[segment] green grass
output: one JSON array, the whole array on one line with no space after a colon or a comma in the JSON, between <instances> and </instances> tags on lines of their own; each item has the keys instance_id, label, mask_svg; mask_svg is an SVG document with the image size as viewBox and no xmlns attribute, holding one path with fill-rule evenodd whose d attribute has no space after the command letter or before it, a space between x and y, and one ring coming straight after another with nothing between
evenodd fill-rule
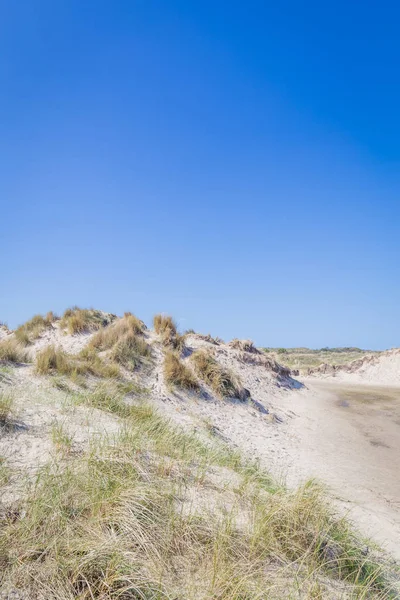
<instances>
[{"instance_id":1,"label":"green grass","mask_svg":"<svg viewBox=\"0 0 400 600\"><path fill-rule=\"evenodd\" d=\"M9 424L12 417L14 413L14 397L10 393L4 392L0 392L0 426L4 426Z\"/></svg>"},{"instance_id":2,"label":"green grass","mask_svg":"<svg viewBox=\"0 0 400 600\"><path fill-rule=\"evenodd\" d=\"M64 455L71 453L73 442L73 436L69 434L64 423L56 422L52 424L51 435L52 441L57 451Z\"/></svg>"},{"instance_id":3,"label":"green grass","mask_svg":"<svg viewBox=\"0 0 400 600\"><path fill-rule=\"evenodd\" d=\"M9 468L6 463L6 459L4 457L0 456L0 489L9 483L11 476L11 472Z\"/></svg>"}]
</instances>

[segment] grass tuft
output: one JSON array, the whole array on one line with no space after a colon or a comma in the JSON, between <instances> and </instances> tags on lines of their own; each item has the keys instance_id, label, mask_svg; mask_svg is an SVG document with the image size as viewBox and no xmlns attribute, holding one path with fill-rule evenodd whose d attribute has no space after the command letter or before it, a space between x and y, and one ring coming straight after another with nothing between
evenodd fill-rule
<instances>
[{"instance_id":1,"label":"grass tuft","mask_svg":"<svg viewBox=\"0 0 400 600\"><path fill-rule=\"evenodd\" d=\"M31 319L16 329L14 333L15 337L20 344L24 346L28 345L36 339L47 329L52 327L52 323L58 318L50 310L44 318L42 315L36 315Z\"/></svg>"},{"instance_id":2,"label":"grass tuft","mask_svg":"<svg viewBox=\"0 0 400 600\"><path fill-rule=\"evenodd\" d=\"M155 332L160 335L162 343L165 347L180 351L184 350L185 344L185 335L179 334L176 323L172 317L159 314L154 316L153 321Z\"/></svg>"},{"instance_id":3,"label":"grass tuft","mask_svg":"<svg viewBox=\"0 0 400 600\"><path fill-rule=\"evenodd\" d=\"M14 413L14 397L10 394L4 393L0 393L0 426L5 426L9 424L11 418Z\"/></svg>"},{"instance_id":4,"label":"grass tuft","mask_svg":"<svg viewBox=\"0 0 400 600\"><path fill-rule=\"evenodd\" d=\"M185 389L195 391L199 391L200 387L199 383L197 379L190 368L184 364L177 354L168 350L165 355L164 364L164 377L168 386L176 386Z\"/></svg>"},{"instance_id":5,"label":"grass tuft","mask_svg":"<svg viewBox=\"0 0 400 600\"><path fill-rule=\"evenodd\" d=\"M208 352L204 350L198 350L192 354L191 359L197 374L201 378L210 386L217 395L224 397L232 397L244 400L247 396L245 391L238 378L231 372L223 368L213 356Z\"/></svg>"},{"instance_id":6,"label":"grass tuft","mask_svg":"<svg viewBox=\"0 0 400 600\"><path fill-rule=\"evenodd\" d=\"M94 331L106 326L116 318L116 316L93 309L82 309L78 307L74 307L66 310L63 315L60 324L61 328L67 329L68 333L72 334L82 333L88 331Z\"/></svg>"},{"instance_id":7,"label":"grass tuft","mask_svg":"<svg viewBox=\"0 0 400 600\"><path fill-rule=\"evenodd\" d=\"M141 336L129 330L115 345L112 350L110 356L112 360L128 369L133 370L143 364L143 362L150 359L152 355L151 347L149 345Z\"/></svg>"},{"instance_id":8,"label":"grass tuft","mask_svg":"<svg viewBox=\"0 0 400 600\"><path fill-rule=\"evenodd\" d=\"M124 317L114 322L103 329L101 329L90 339L89 346L98 350L106 350L111 348L121 340L127 334L134 334L138 336L144 333L145 326L143 322L130 313L125 313Z\"/></svg>"},{"instance_id":9,"label":"grass tuft","mask_svg":"<svg viewBox=\"0 0 400 600\"><path fill-rule=\"evenodd\" d=\"M37 354L36 359L36 372L41 375L56 373L73 377L80 375L92 375L98 377L109 377L111 378L119 376L119 370L117 365L104 363L97 354L93 351L86 349L77 356L69 355L61 349L50 345Z\"/></svg>"},{"instance_id":10,"label":"grass tuft","mask_svg":"<svg viewBox=\"0 0 400 600\"><path fill-rule=\"evenodd\" d=\"M0 360L8 361L15 363L23 363L30 362L30 358L28 352L24 348L15 338L13 338L0 341Z\"/></svg>"}]
</instances>

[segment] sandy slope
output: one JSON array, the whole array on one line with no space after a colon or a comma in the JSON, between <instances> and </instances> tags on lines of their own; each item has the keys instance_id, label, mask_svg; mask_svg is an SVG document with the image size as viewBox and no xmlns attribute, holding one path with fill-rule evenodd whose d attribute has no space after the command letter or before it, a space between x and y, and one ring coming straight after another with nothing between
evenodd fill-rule
<instances>
[{"instance_id":1,"label":"sandy slope","mask_svg":"<svg viewBox=\"0 0 400 600\"><path fill-rule=\"evenodd\" d=\"M344 382L374 385L393 386L400 386L400 349L395 348L376 355L372 354L347 364L334 367L326 365L310 370L309 376L313 377L328 379L334 378L336 380Z\"/></svg>"},{"instance_id":2,"label":"sandy slope","mask_svg":"<svg viewBox=\"0 0 400 600\"><path fill-rule=\"evenodd\" d=\"M393 390L383 401L380 388L373 393L374 401L366 404L359 400L372 390L352 388L355 395L349 397L344 386L345 378L393 381L400 357L400 352L386 353L379 365L373 362L365 366L357 375L346 373L330 380L313 377L301 383L275 371L262 355L245 353L226 344L215 345L197 335L188 336L184 360L190 365L190 354L199 347L211 349L220 363L236 372L252 395L248 402L223 401L213 395L211 390L204 385L200 396L166 388L163 377L163 352L157 335L148 329L146 336L154 351L155 367L149 372L124 373L127 378L139 382L149 388L151 401L165 414L182 426L202 432L210 431L260 462L276 476L293 485L314 476L329 485L340 508L347 510L363 532L372 536L400 559L400 489L397 474L400 470L400 392ZM111 433L118 428L118 418L79 406L72 412L65 410L65 394L54 388L48 379L35 375L33 366L13 368L0 378L0 387L11 387L15 390L20 423L13 431L3 432L0 441L0 453L18 473L31 472L52 457L51 435L54 423L62 423L74 438L74 447L77 452L94 435L105 432ZM56 326L44 333L31 349L33 353L51 343L62 346L67 352L76 353L87 344L91 334L68 336ZM18 485L15 475L9 493L17 493Z\"/></svg>"}]
</instances>

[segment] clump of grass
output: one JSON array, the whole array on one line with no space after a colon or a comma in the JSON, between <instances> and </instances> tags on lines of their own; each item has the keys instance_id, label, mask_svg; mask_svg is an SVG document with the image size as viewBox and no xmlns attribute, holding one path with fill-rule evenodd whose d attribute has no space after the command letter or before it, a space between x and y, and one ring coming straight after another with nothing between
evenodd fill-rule
<instances>
[{"instance_id":1,"label":"clump of grass","mask_svg":"<svg viewBox=\"0 0 400 600\"><path fill-rule=\"evenodd\" d=\"M31 343L41 335L44 331L52 326L52 324L57 318L51 310L44 316L38 314L15 330L14 334L18 342L25 346Z\"/></svg>"},{"instance_id":2,"label":"clump of grass","mask_svg":"<svg viewBox=\"0 0 400 600\"><path fill-rule=\"evenodd\" d=\"M152 355L151 348L147 342L143 338L132 331L128 331L115 345L110 353L110 357L112 360L128 369L133 370L143 364L143 362L150 359Z\"/></svg>"},{"instance_id":3,"label":"clump of grass","mask_svg":"<svg viewBox=\"0 0 400 600\"><path fill-rule=\"evenodd\" d=\"M110 323L116 318L114 315L109 314L93 309L82 309L78 307L74 307L66 310L63 315L60 324L60 326L71 334L84 333L82 332L97 330L108 325Z\"/></svg>"},{"instance_id":4,"label":"clump of grass","mask_svg":"<svg viewBox=\"0 0 400 600\"><path fill-rule=\"evenodd\" d=\"M164 364L164 377L167 384L171 386L175 386L189 390L198 391L200 388L199 382L189 367L188 368L176 354L175 352L167 351L165 355Z\"/></svg>"},{"instance_id":5,"label":"clump of grass","mask_svg":"<svg viewBox=\"0 0 400 600\"><path fill-rule=\"evenodd\" d=\"M58 452L65 455L70 453L72 449L73 442L73 438L66 430L64 424L59 422L56 422L52 424L51 435L52 441L54 445Z\"/></svg>"},{"instance_id":6,"label":"clump of grass","mask_svg":"<svg viewBox=\"0 0 400 600\"><path fill-rule=\"evenodd\" d=\"M14 338L10 338L5 340L0 341L0 360L8 361L15 363L23 363L30 362L30 358L28 353L18 341Z\"/></svg>"},{"instance_id":7,"label":"clump of grass","mask_svg":"<svg viewBox=\"0 0 400 600\"><path fill-rule=\"evenodd\" d=\"M4 393L0 393L0 426L4 426L9 424L11 418L14 413L14 397L10 394Z\"/></svg>"},{"instance_id":8,"label":"clump of grass","mask_svg":"<svg viewBox=\"0 0 400 600\"><path fill-rule=\"evenodd\" d=\"M80 375L93 375L97 377L118 377L119 373L118 365L112 364L107 364L102 361L95 352L91 352L87 350L77 356L73 356L66 354L62 349L49 345L36 355L36 372L42 375L56 373L73 377Z\"/></svg>"},{"instance_id":9,"label":"clump of grass","mask_svg":"<svg viewBox=\"0 0 400 600\"><path fill-rule=\"evenodd\" d=\"M246 352L257 354L260 354L260 352L254 345L253 341L251 340L241 340L236 338L229 342L229 346L233 348L241 351Z\"/></svg>"},{"instance_id":10,"label":"clump of grass","mask_svg":"<svg viewBox=\"0 0 400 600\"><path fill-rule=\"evenodd\" d=\"M79 404L83 404L107 412L115 414L123 418L127 418L131 416L134 411L131 405L125 402L125 395L124 391L120 389L118 385L112 385L105 383L101 383L92 391L76 397L76 402Z\"/></svg>"},{"instance_id":11,"label":"clump of grass","mask_svg":"<svg viewBox=\"0 0 400 600\"><path fill-rule=\"evenodd\" d=\"M171 348L175 350L182 351L185 345L185 335L179 334L176 323L172 317L173 316L167 316L160 314L156 314L153 319L153 323L156 333L160 335L162 343L165 347Z\"/></svg>"},{"instance_id":12,"label":"clump of grass","mask_svg":"<svg viewBox=\"0 0 400 600\"><path fill-rule=\"evenodd\" d=\"M157 334L163 334L166 330L170 330L175 333L177 332L177 326L172 316L158 314L153 317L153 325L155 330Z\"/></svg>"},{"instance_id":13,"label":"clump of grass","mask_svg":"<svg viewBox=\"0 0 400 600\"><path fill-rule=\"evenodd\" d=\"M145 326L144 323L130 313L125 313L124 317L112 323L103 329L100 329L91 339L89 343L90 347L100 350L106 350L111 348L116 344L127 334L143 335Z\"/></svg>"},{"instance_id":14,"label":"clump of grass","mask_svg":"<svg viewBox=\"0 0 400 600\"><path fill-rule=\"evenodd\" d=\"M231 372L223 368L213 356L208 352L204 350L198 350L192 354L191 359L196 372L213 390L218 395L224 397L232 397L244 400L247 396L245 391L238 378Z\"/></svg>"},{"instance_id":15,"label":"clump of grass","mask_svg":"<svg viewBox=\"0 0 400 600\"><path fill-rule=\"evenodd\" d=\"M0 456L0 489L8 483L10 479L11 475L10 470L6 462L5 458Z\"/></svg>"}]
</instances>

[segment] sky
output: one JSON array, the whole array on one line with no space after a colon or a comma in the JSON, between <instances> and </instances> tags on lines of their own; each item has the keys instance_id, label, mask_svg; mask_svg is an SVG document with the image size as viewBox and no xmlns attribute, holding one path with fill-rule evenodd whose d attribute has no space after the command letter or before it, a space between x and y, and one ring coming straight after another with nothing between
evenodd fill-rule
<instances>
[{"instance_id":1,"label":"sky","mask_svg":"<svg viewBox=\"0 0 400 600\"><path fill-rule=\"evenodd\" d=\"M149 324L155 312L173 313L182 330L190 328L224 338L245 337L262 346L357 346L374 349L400 346L400 234L400 45L398 31L400 8L398 2L243 1L109 0L20 0L15 3L0 1L0 257L0 319L13 328L36 313L59 312L72 305L98 308L119 314L129 309Z\"/></svg>"}]
</instances>

